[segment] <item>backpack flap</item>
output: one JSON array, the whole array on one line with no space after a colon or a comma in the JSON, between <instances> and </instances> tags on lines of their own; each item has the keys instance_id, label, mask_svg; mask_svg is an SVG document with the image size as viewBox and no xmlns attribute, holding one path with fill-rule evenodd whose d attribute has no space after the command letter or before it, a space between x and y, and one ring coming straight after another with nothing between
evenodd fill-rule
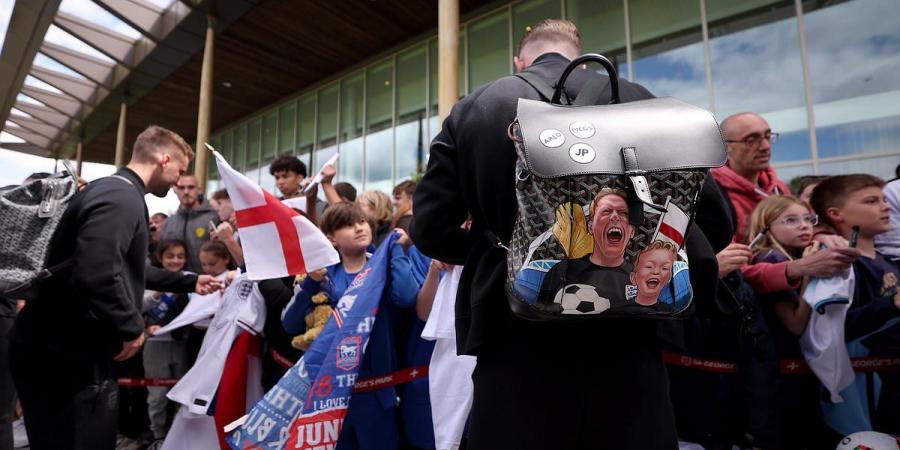
<instances>
[{"instance_id":1,"label":"backpack flap","mask_svg":"<svg viewBox=\"0 0 900 450\"><path fill-rule=\"evenodd\" d=\"M726 160L725 145L715 118L707 111L671 97L664 97L619 104L573 107L558 105L527 99L518 99L517 120L521 137L520 147L523 152L528 170L535 176L547 178L584 174L628 175L628 173L676 170L707 169L722 166ZM627 148L633 164L627 168L623 152Z\"/></svg>"}]
</instances>

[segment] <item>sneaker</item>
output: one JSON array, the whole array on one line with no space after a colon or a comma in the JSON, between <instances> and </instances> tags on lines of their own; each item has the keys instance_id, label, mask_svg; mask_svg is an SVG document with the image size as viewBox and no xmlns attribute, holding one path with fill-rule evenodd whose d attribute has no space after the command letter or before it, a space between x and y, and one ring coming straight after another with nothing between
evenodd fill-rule
<instances>
[{"instance_id":1,"label":"sneaker","mask_svg":"<svg viewBox=\"0 0 900 450\"><path fill-rule=\"evenodd\" d=\"M15 449L28 447L29 444L25 427L24 418L20 418L12 423L13 431L13 435L14 447Z\"/></svg>"}]
</instances>

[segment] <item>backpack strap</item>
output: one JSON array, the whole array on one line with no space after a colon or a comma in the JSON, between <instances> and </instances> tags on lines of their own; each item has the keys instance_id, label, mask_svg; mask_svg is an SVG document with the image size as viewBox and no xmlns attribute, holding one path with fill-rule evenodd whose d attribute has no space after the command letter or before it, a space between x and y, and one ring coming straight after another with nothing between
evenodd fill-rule
<instances>
[{"instance_id":1,"label":"backpack strap","mask_svg":"<svg viewBox=\"0 0 900 450\"><path fill-rule=\"evenodd\" d=\"M554 89L539 76L532 72L523 71L514 75L514 76L520 79L532 87L536 91L537 91L543 101L549 102L553 96Z\"/></svg>"},{"instance_id":2,"label":"backpack strap","mask_svg":"<svg viewBox=\"0 0 900 450\"><path fill-rule=\"evenodd\" d=\"M554 87L553 87L536 74L532 72L525 71L515 74L514 76L522 80L529 85L536 91L537 91L541 98L545 102L550 102L554 94ZM567 95L563 91L563 96L568 104L572 104Z\"/></svg>"},{"instance_id":3,"label":"backpack strap","mask_svg":"<svg viewBox=\"0 0 900 450\"><path fill-rule=\"evenodd\" d=\"M611 87L609 77L594 77L584 84L578 93L577 97L572 104L574 106L587 106L600 104L603 100L611 98Z\"/></svg>"},{"instance_id":4,"label":"backpack strap","mask_svg":"<svg viewBox=\"0 0 900 450\"><path fill-rule=\"evenodd\" d=\"M117 174L112 174L114 175L110 175L109 178L113 178L121 180L132 186L134 186L133 182L130 180L122 176Z\"/></svg>"}]
</instances>

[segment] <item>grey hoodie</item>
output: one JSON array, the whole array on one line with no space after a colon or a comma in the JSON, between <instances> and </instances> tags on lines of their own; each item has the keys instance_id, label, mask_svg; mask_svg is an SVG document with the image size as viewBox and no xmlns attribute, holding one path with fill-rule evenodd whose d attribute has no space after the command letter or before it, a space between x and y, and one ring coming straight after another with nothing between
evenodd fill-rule
<instances>
[{"instance_id":1,"label":"grey hoodie","mask_svg":"<svg viewBox=\"0 0 900 450\"><path fill-rule=\"evenodd\" d=\"M180 207L174 214L167 218L163 233L163 240L176 239L184 241L187 245L185 270L201 274L203 273L199 260L199 250L203 243L209 240L209 222L219 223L218 215L208 204L203 203L189 210Z\"/></svg>"}]
</instances>

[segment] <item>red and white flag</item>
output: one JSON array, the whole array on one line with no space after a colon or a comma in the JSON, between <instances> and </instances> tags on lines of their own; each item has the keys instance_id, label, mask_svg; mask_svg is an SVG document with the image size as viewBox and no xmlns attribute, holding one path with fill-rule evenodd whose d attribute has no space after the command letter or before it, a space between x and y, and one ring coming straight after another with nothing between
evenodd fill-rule
<instances>
[{"instance_id":1,"label":"red and white flag","mask_svg":"<svg viewBox=\"0 0 900 450\"><path fill-rule=\"evenodd\" d=\"M269 279L306 273L339 263L339 255L327 238L314 224L240 173L234 170L220 154L208 146L215 156L219 174L235 209L248 277L253 280Z\"/></svg>"},{"instance_id":2,"label":"red and white flag","mask_svg":"<svg viewBox=\"0 0 900 450\"><path fill-rule=\"evenodd\" d=\"M675 245L680 249L683 245L687 228L690 221L690 217L675 204L671 202L671 198L667 198L665 206L666 210L659 219L659 223L657 229L651 242L656 240L660 240L666 242L670 242Z\"/></svg>"}]
</instances>

